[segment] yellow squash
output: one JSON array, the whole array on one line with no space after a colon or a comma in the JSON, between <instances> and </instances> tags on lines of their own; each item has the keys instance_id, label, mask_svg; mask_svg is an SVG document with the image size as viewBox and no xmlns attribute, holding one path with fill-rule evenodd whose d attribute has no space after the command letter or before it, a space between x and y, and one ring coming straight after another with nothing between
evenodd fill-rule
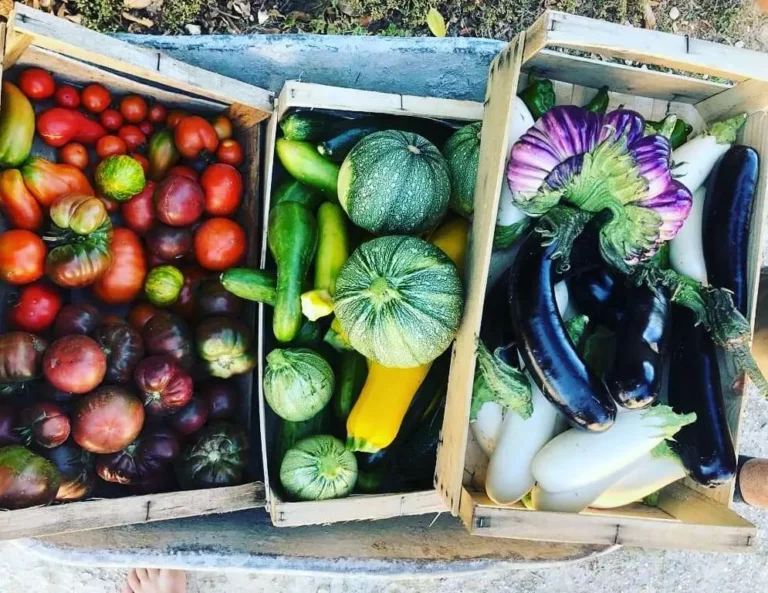
<instances>
[{"instance_id":1,"label":"yellow squash","mask_svg":"<svg viewBox=\"0 0 768 593\"><path fill-rule=\"evenodd\" d=\"M352 450L373 453L390 445L397 435L408 407L431 367L431 363L418 367L406 369L385 367L369 360L368 376L361 392L347 420L347 448ZM448 219L431 234L430 241L446 253L455 264L461 276L464 268L464 261L468 245L469 223L462 218L456 217Z\"/></svg>"}]
</instances>

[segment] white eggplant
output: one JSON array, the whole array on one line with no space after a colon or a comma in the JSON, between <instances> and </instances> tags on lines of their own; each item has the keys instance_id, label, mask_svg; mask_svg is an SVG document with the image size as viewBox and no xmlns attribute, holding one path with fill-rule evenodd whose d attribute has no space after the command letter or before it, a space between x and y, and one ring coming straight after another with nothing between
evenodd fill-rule
<instances>
[{"instance_id":1,"label":"white eggplant","mask_svg":"<svg viewBox=\"0 0 768 593\"><path fill-rule=\"evenodd\" d=\"M518 96L513 99L513 112L510 118L508 140L506 150L507 159L513 145L528 129L534 125L534 120L524 102ZM496 224L500 226L510 226L525 219L526 215L515 205L507 181L505 167L501 188L498 212Z\"/></svg>"},{"instance_id":2,"label":"white eggplant","mask_svg":"<svg viewBox=\"0 0 768 593\"><path fill-rule=\"evenodd\" d=\"M594 501L598 499L601 495L629 472L632 466L628 466L600 480L570 491L554 493L543 490L539 485L534 486L532 493L532 498L534 509L544 511L578 513L593 505Z\"/></svg>"},{"instance_id":3,"label":"white eggplant","mask_svg":"<svg viewBox=\"0 0 768 593\"><path fill-rule=\"evenodd\" d=\"M475 420L469 424L475 439L480 447L487 456L491 457L498 441L501 431L505 414L504 409L498 402L489 401L484 403L478 412Z\"/></svg>"},{"instance_id":4,"label":"white eggplant","mask_svg":"<svg viewBox=\"0 0 768 593\"><path fill-rule=\"evenodd\" d=\"M705 285L707 284L707 274L703 251L702 226L706 187L703 185L693 193L693 200L691 209L687 218L675 237L670 242L670 250L669 254L671 267L677 272L695 280Z\"/></svg>"}]
</instances>

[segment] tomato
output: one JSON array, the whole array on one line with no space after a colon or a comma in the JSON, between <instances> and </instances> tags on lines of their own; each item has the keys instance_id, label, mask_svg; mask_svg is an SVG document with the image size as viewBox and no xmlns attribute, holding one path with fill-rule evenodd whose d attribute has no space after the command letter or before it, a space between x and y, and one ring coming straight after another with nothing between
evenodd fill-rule
<instances>
[{"instance_id":1,"label":"tomato","mask_svg":"<svg viewBox=\"0 0 768 593\"><path fill-rule=\"evenodd\" d=\"M112 99L111 94L104 86L95 83L89 85L84 88L81 94L81 100L84 108L93 113L100 113L109 107Z\"/></svg>"},{"instance_id":2,"label":"tomato","mask_svg":"<svg viewBox=\"0 0 768 593\"><path fill-rule=\"evenodd\" d=\"M103 159L109 156L116 155L122 155L127 154L128 148L122 138L114 135L108 135L99 139L96 145L96 152L99 158Z\"/></svg>"},{"instance_id":3,"label":"tomato","mask_svg":"<svg viewBox=\"0 0 768 593\"><path fill-rule=\"evenodd\" d=\"M29 68L22 71L19 79L19 86L25 95L31 99L36 100L46 99L54 95L55 89L55 83L52 75L48 72L40 68Z\"/></svg>"},{"instance_id":4,"label":"tomato","mask_svg":"<svg viewBox=\"0 0 768 593\"><path fill-rule=\"evenodd\" d=\"M242 177L238 171L230 165L219 163L210 166L203 172L200 183L205 193L205 212L213 216L230 216L238 210L241 202L243 191L243 184Z\"/></svg>"},{"instance_id":5,"label":"tomato","mask_svg":"<svg viewBox=\"0 0 768 593\"><path fill-rule=\"evenodd\" d=\"M161 124L165 123L167 115L167 110L162 104L158 103L153 103L149 108L147 118L151 123L156 124Z\"/></svg>"},{"instance_id":6,"label":"tomato","mask_svg":"<svg viewBox=\"0 0 768 593\"><path fill-rule=\"evenodd\" d=\"M66 85L61 85L56 89L54 97L55 101L59 106L67 108L75 109L79 107L81 101L79 92L74 86L64 84Z\"/></svg>"},{"instance_id":7,"label":"tomato","mask_svg":"<svg viewBox=\"0 0 768 593\"><path fill-rule=\"evenodd\" d=\"M94 331L98 327L102 320L101 312L94 305L87 303L65 305L58 314L53 327L53 334L57 338L73 334L87 335Z\"/></svg>"},{"instance_id":8,"label":"tomato","mask_svg":"<svg viewBox=\"0 0 768 593\"><path fill-rule=\"evenodd\" d=\"M219 146L216 153L217 160L222 163L228 164L237 167L243 163L244 157L242 147L238 141L230 138L222 141Z\"/></svg>"},{"instance_id":9,"label":"tomato","mask_svg":"<svg viewBox=\"0 0 768 593\"><path fill-rule=\"evenodd\" d=\"M193 243L193 236L191 230L187 227L173 227L162 224L157 224L148 232L145 238L148 252L167 262L182 258L191 251Z\"/></svg>"},{"instance_id":10,"label":"tomato","mask_svg":"<svg viewBox=\"0 0 768 593\"><path fill-rule=\"evenodd\" d=\"M115 386L105 386L79 400L73 419L72 435L75 442L87 451L99 454L116 453L134 441L139 434L144 423L145 415L142 402L127 388Z\"/></svg>"},{"instance_id":11,"label":"tomato","mask_svg":"<svg viewBox=\"0 0 768 593\"><path fill-rule=\"evenodd\" d=\"M31 157L20 169L25 186L41 205L47 208L51 206L55 200L63 196L72 194L93 196L94 191L84 172L74 166L62 163L55 163L39 157Z\"/></svg>"},{"instance_id":12,"label":"tomato","mask_svg":"<svg viewBox=\"0 0 768 593\"><path fill-rule=\"evenodd\" d=\"M174 109L167 113L166 124L167 126L172 129L176 127L180 121L190 114L184 110L178 109Z\"/></svg>"},{"instance_id":13,"label":"tomato","mask_svg":"<svg viewBox=\"0 0 768 593\"><path fill-rule=\"evenodd\" d=\"M17 228L33 231L39 231L44 224L44 214L39 202L26 186L21 172L17 169L8 169L0 173L0 210L10 225Z\"/></svg>"},{"instance_id":14,"label":"tomato","mask_svg":"<svg viewBox=\"0 0 768 593\"><path fill-rule=\"evenodd\" d=\"M177 175L185 177L194 181L198 181L199 175L194 170L189 167L182 165L177 165L168 170L168 176Z\"/></svg>"},{"instance_id":15,"label":"tomato","mask_svg":"<svg viewBox=\"0 0 768 593\"><path fill-rule=\"evenodd\" d=\"M106 197L99 193L97 193L97 198L103 203L107 213L112 214L117 212L120 207L120 203L117 202Z\"/></svg>"},{"instance_id":16,"label":"tomato","mask_svg":"<svg viewBox=\"0 0 768 593\"><path fill-rule=\"evenodd\" d=\"M231 138L233 133L233 129L231 120L221 113L213 119L211 123L215 130L219 139L223 140Z\"/></svg>"},{"instance_id":17,"label":"tomato","mask_svg":"<svg viewBox=\"0 0 768 593\"><path fill-rule=\"evenodd\" d=\"M153 196L155 187L155 183L151 181L147 181L143 190L121 205L121 211L123 220L126 226L140 234L148 232L153 226L155 222L155 214Z\"/></svg>"},{"instance_id":18,"label":"tomato","mask_svg":"<svg viewBox=\"0 0 768 593\"><path fill-rule=\"evenodd\" d=\"M28 434L33 444L48 449L54 448L64 443L70 435L70 419L58 404L51 402L39 402L23 409L20 416L20 422L22 431Z\"/></svg>"},{"instance_id":19,"label":"tomato","mask_svg":"<svg viewBox=\"0 0 768 593\"><path fill-rule=\"evenodd\" d=\"M123 117L119 111L110 108L102 111L99 118L102 126L112 132L117 131L123 124Z\"/></svg>"},{"instance_id":20,"label":"tomato","mask_svg":"<svg viewBox=\"0 0 768 593\"><path fill-rule=\"evenodd\" d=\"M46 253L46 248L41 238L31 231L20 229L16 229L0 234L0 280L10 284L20 285L27 284L39 279L43 275Z\"/></svg>"},{"instance_id":21,"label":"tomato","mask_svg":"<svg viewBox=\"0 0 768 593\"><path fill-rule=\"evenodd\" d=\"M197 182L178 175L172 175L167 177L157 185L154 195L157 219L171 226L187 226L196 222L203 213L205 200L203 189Z\"/></svg>"},{"instance_id":22,"label":"tomato","mask_svg":"<svg viewBox=\"0 0 768 593\"><path fill-rule=\"evenodd\" d=\"M89 160L89 156L86 148L82 144L75 142L71 142L59 149L59 161L72 165L82 170L88 166Z\"/></svg>"},{"instance_id":23,"label":"tomato","mask_svg":"<svg viewBox=\"0 0 768 593\"><path fill-rule=\"evenodd\" d=\"M106 273L94 282L93 287L94 294L102 301L109 304L123 304L134 300L141 290L147 270L145 257L141 241L135 232L126 228L113 228L111 248L111 264Z\"/></svg>"},{"instance_id":24,"label":"tomato","mask_svg":"<svg viewBox=\"0 0 768 593\"><path fill-rule=\"evenodd\" d=\"M106 130L98 123L77 110L58 107L54 107L40 114L37 120L36 127L38 133L49 146L60 147L71 141L75 141L90 145L94 143L106 134Z\"/></svg>"},{"instance_id":25,"label":"tomato","mask_svg":"<svg viewBox=\"0 0 768 593\"><path fill-rule=\"evenodd\" d=\"M196 231L194 239L194 251L198 262L205 268L210 270L221 271L228 269L238 263L244 255L246 250L247 238L244 230L238 223L226 218L211 218L203 223Z\"/></svg>"},{"instance_id":26,"label":"tomato","mask_svg":"<svg viewBox=\"0 0 768 593\"><path fill-rule=\"evenodd\" d=\"M119 110L127 122L137 124L146 118L148 109L146 101L140 95L129 95L122 98L119 105Z\"/></svg>"},{"instance_id":27,"label":"tomato","mask_svg":"<svg viewBox=\"0 0 768 593\"><path fill-rule=\"evenodd\" d=\"M138 153L131 153L130 156L140 164L144 172L145 176L149 173L150 165L148 159L144 156Z\"/></svg>"},{"instance_id":28,"label":"tomato","mask_svg":"<svg viewBox=\"0 0 768 593\"><path fill-rule=\"evenodd\" d=\"M124 125L118 130L118 135L125 143L130 151L135 151L146 144L147 139L143 132L135 125Z\"/></svg>"},{"instance_id":29,"label":"tomato","mask_svg":"<svg viewBox=\"0 0 768 593\"><path fill-rule=\"evenodd\" d=\"M141 302L134 306L133 308L129 313L127 317L128 322L135 328L139 330L142 330L148 321L161 310L150 303L146 302Z\"/></svg>"},{"instance_id":30,"label":"tomato","mask_svg":"<svg viewBox=\"0 0 768 593\"><path fill-rule=\"evenodd\" d=\"M184 275L184 283L177 300L168 308L173 312L182 317L190 320L194 317L195 311L195 297L200 282L207 276L208 272L202 268L196 265L182 267L182 272Z\"/></svg>"},{"instance_id":31,"label":"tomato","mask_svg":"<svg viewBox=\"0 0 768 593\"><path fill-rule=\"evenodd\" d=\"M62 305L61 296L55 288L42 282L36 282L22 288L19 293L17 303L10 309L9 316L10 324L15 328L25 331L36 333L43 332L52 325Z\"/></svg>"},{"instance_id":32,"label":"tomato","mask_svg":"<svg viewBox=\"0 0 768 593\"><path fill-rule=\"evenodd\" d=\"M200 116L190 116L181 120L176 127L174 133L174 139L178 150L181 155L188 158L193 159L204 153L214 154L219 144L219 139L215 130L211 124Z\"/></svg>"},{"instance_id":33,"label":"tomato","mask_svg":"<svg viewBox=\"0 0 768 593\"><path fill-rule=\"evenodd\" d=\"M152 123L147 120L144 120L138 124L139 129L147 136L149 136L154 132L154 127Z\"/></svg>"},{"instance_id":34,"label":"tomato","mask_svg":"<svg viewBox=\"0 0 768 593\"><path fill-rule=\"evenodd\" d=\"M43 358L43 373L48 382L56 388L69 393L84 394L96 388L102 381L106 373L107 365L106 356L96 341L86 335L72 334L58 339L49 346Z\"/></svg>"}]
</instances>

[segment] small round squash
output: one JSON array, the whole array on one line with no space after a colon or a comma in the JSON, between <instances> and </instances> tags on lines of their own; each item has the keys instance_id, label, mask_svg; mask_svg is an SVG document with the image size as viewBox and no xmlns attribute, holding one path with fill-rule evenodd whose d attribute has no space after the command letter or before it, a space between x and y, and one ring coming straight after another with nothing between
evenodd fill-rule
<instances>
[{"instance_id":1,"label":"small round squash","mask_svg":"<svg viewBox=\"0 0 768 593\"><path fill-rule=\"evenodd\" d=\"M445 144L443 152L448 164L451 186L450 207L460 215L469 218L473 214L474 198L474 193L479 163L481 123L477 122L463 127L456 131Z\"/></svg>"},{"instance_id":2,"label":"small round squash","mask_svg":"<svg viewBox=\"0 0 768 593\"><path fill-rule=\"evenodd\" d=\"M358 473L357 462L354 453L345 449L344 444L337 438L327 435L318 435L301 440L285 454L280 467L280 480L287 493L300 500L323 500L347 496L355 486Z\"/></svg>"},{"instance_id":3,"label":"small round squash","mask_svg":"<svg viewBox=\"0 0 768 593\"><path fill-rule=\"evenodd\" d=\"M267 367L265 371L263 385L265 398L274 412L283 419L294 422L298 422L310 419L326 406L330 400L334 390L335 380L332 368L324 358L312 350L305 348L294 348L290 349L275 349L267 357Z\"/></svg>"}]
</instances>

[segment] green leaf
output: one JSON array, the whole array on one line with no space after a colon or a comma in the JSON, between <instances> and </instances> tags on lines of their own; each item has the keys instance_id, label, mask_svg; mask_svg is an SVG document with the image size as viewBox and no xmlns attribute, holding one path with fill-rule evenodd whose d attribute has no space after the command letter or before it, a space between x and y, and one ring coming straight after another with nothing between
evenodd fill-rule
<instances>
[{"instance_id":1,"label":"green leaf","mask_svg":"<svg viewBox=\"0 0 768 593\"><path fill-rule=\"evenodd\" d=\"M445 21L442 15L435 7L431 7L426 16L426 22L433 35L437 37L445 37L447 31Z\"/></svg>"},{"instance_id":2,"label":"green leaf","mask_svg":"<svg viewBox=\"0 0 768 593\"><path fill-rule=\"evenodd\" d=\"M498 357L496 353L491 353L480 339L477 345L477 363L471 403L470 420L475 420L481 407L487 402L495 402L507 409L516 412L524 419L529 418L532 413L532 393L526 376L520 371L508 365Z\"/></svg>"}]
</instances>

